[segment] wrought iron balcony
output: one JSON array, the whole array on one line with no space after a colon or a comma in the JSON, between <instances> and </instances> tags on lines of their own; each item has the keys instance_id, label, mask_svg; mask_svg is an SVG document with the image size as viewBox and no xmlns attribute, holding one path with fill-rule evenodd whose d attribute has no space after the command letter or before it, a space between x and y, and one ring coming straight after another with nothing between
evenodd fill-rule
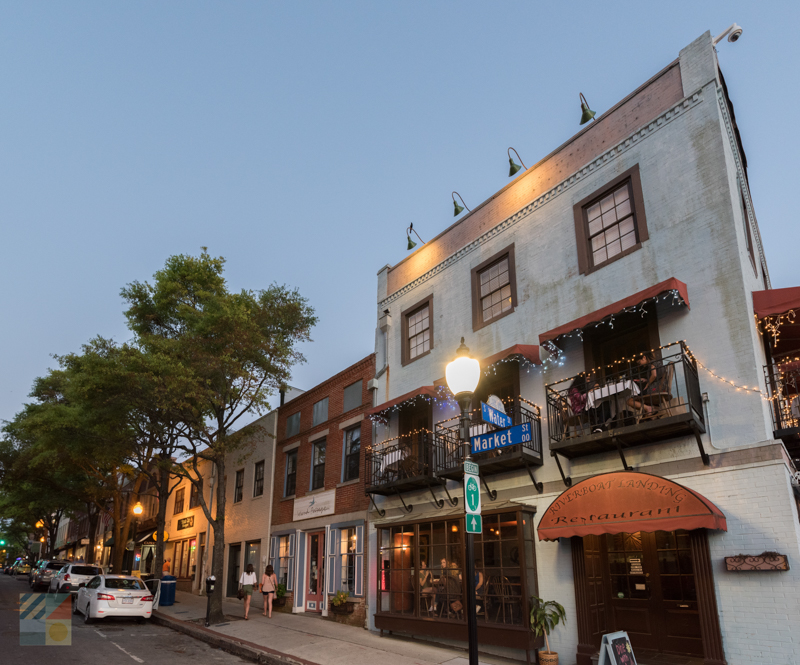
<instances>
[{"instance_id":1,"label":"wrought iron balcony","mask_svg":"<svg viewBox=\"0 0 800 665\"><path fill-rule=\"evenodd\" d=\"M505 410L512 418L513 426L530 422L532 431L531 441L526 443L474 454L472 460L479 464L482 475L502 472L526 467L526 465L541 466L543 462L540 408L520 397L518 406L508 405ZM460 442L458 416L435 424L436 442L434 452L435 474L441 478L458 479L463 475L463 444ZM499 428L482 420L480 408L471 412L470 436L474 436L494 431Z\"/></svg>"},{"instance_id":2,"label":"wrought iron balcony","mask_svg":"<svg viewBox=\"0 0 800 665\"><path fill-rule=\"evenodd\" d=\"M609 450L617 450L624 459L623 449L667 440L686 435L694 435L705 463L707 459L699 434L705 431L702 399L696 363L682 341L662 348L661 358L655 360L653 365L642 365L635 361L627 361L599 370L592 370L547 386L547 417L551 450L570 459ZM654 369L657 378L650 381Z\"/></svg>"},{"instance_id":3,"label":"wrought iron balcony","mask_svg":"<svg viewBox=\"0 0 800 665\"><path fill-rule=\"evenodd\" d=\"M388 495L409 490L429 487L441 483L433 474L433 434L425 429L377 444L366 451L366 469L367 473L366 492L372 494Z\"/></svg>"},{"instance_id":4,"label":"wrought iron balcony","mask_svg":"<svg viewBox=\"0 0 800 665\"><path fill-rule=\"evenodd\" d=\"M788 362L776 363L764 366L765 382L772 401L773 436L783 441L789 453L793 459L800 459L800 361L794 360Z\"/></svg>"}]
</instances>

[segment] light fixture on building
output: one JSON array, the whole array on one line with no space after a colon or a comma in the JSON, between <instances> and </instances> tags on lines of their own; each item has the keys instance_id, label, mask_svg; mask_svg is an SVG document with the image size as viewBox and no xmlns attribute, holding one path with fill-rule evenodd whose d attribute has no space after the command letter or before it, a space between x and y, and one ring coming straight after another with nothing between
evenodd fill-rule
<instances>
[{"instance_id":1,"label":"light fixture on building","mask_svg":"<svg viewBox=\"0 0 800 665\"><path fill-rule=\"evenodd\" d=\"M581 106L582 114L580 122L581 126L582 125L593 119L595 117L596 113L590 109L585 97L582 92L580 94Z\"/></svg>"},{"instance_id":2,"label":"light fixture on building","mask_svg":"<svg viewBox=\"0 0 800 665\"><path fill-rule=\"evenodd\" d=\"M453 191L452 195L454 206L454 216L458 216L465 208L470 212L472 211L466 206L462 196L457 192ZM455 197L456 195L460 198L463 205L460 205L456 202Z\"/></svg>"},{"instance_id":3,"label":"light fixture on building","mask_svg":"<svg viewBox=\"0 0 800 665\"><path fill-rule=\"evenodd\" d=\"M410 233L412 232L415 234L422 244L426 244L425 243L418 234L413 228L413 223L411 223L407 229L407 238L408 242L407 249L410 250L414 248L417 243L413 241L410 237Z\"/></svg>"},{"instance_id":4,"label":"light fixture on building","mask_svg":"<svg viewBox=\"0 0 800 665\"><path fill-rule=\"evenodd\" d=\"M455 524L454 523L451 527L451 531L455 533L456 532L458 531L458 526Z\"/></svg>"},{"instance_id":5,"label":"light fixture on building","mask_svg":"<svg viewBox=\"0 0 800 665\"><path fill-rule=\"evenodd\" d=\"M137 501L132 510L135 515L141 515L143 512L143 507L141 503Z\"/></svg>"},{"instance_id":6,"label":"light fixture on building","mask_svg":"<svg viewBox=\"0 0 800 665\"><path fill-rule=\"evenodd\" d=\"M728 42L735 43L741 37L743 30L738 24L735 23L730 26L713 40L713 45L719 43L727 34Z\"/></svg>"},{"instance_id":7,"label":"light fixture on building","mask_svg":"<svg viewBox=\"0 0 800 665\"><path fill-rule=\"evenodd\" d=\"M518 152L512 147L509 147L507 152L508 154L510 167L509 168L509 177L511 177L517 173L521 168L525 168L527 171L527 167L525 167L524 163L521 159ZM520 162L521 166L515 163L509 153L513 150Z\"/></svg>"}]
</instances>

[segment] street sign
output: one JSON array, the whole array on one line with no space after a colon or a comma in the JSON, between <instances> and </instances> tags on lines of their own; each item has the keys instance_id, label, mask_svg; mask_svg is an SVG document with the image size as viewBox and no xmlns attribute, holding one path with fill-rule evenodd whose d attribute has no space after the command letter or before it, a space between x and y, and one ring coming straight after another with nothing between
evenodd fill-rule
<instances>
[{"instance_id":1,"label":"street sign","mask_svg":"<svg viewBox=\"0 0 800 665\"><path fill-rule=\"evenodd\" d=\"M532 439L532 431L530 422L521 424L504 430L500 430L472 437L471 440L472 453L474 454L504 447L530 442Z\"/></svg>"},{"instance_id":2,"label":"street sign","mask_svg":"<svg viewBox=\"0 0 800 665\"><path fill-rule=\"evenodd\" d=\"M481 401L481 413L483 421L502 428L506 428L511 427L513 423L511 417L495 408Z\"/></svg>"},{"instance_id":3,"label":"street sign","mask_svg":"<svg viewBox=\"0 0 800 665\"><path fill-rule=\"evenodd\" d=\"M466 520L466 534L482 534L482 516L478 514L474 515L467 515Z\"/></svg>"},{"instance_id":4,"label":"street sign","mask_svg":"<svg viewBox=\"0 0 800 665\"><path fill-rule=\"evenodd\" d=\"M479 477L475 475L465 474L464 479L464 491L466 511L468 515L476 514L480 514L481 510L481 501L479 481Z\"/></svg>"},{"instance_id":5,"label":"street sign","mask_svg":"<svg viewBox=\"0 0 800 665\"><path fill-rule=\"evenodd\" d=\"M469 461L465 461L463 466L463 470L465 474L474 475L479 475L479 467L476 463Z\"/></svg>"}]
</instances>

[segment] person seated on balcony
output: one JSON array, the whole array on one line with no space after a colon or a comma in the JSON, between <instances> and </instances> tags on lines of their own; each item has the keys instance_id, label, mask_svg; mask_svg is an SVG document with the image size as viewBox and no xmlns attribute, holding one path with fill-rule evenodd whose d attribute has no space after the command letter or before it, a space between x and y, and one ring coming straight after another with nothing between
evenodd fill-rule
<instances>
[{"instance_id":1,"label":"person seated on balcony","mask_svg":"<svg viewBox=\"0 0 800 665\"><path fill-rule=\"evenodd\" d=\"M663 363L655 357L655 353L651 351L643 354L637 358L633 381L637 384L641 396L656 394L664 391L663 381L664 373ZM628 400L628 405L643 412L643 417L648 417L653 415L657 409L645 399L640 399L631 396Z\"/></svg>"},{"instance_id":2,"label":"person seated on balcony","mask_svg":"<svg viewBox=\"0 0 800 665\"><path fill-rule=\"evenodd\" d=\"M568 390L569 405L574 415L579 416L585 412L593 432L602 432L611 417L611 405L606 401L595 402L596 406L586 409L588 391L601 387L592 372L587 374L588 380L582 375L577 376Z\"/></svg>"}]
</instances>

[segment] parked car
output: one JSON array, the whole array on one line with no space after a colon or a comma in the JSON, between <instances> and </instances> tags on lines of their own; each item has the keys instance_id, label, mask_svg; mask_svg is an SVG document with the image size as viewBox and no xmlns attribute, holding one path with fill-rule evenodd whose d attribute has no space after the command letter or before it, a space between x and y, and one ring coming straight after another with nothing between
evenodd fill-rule
<instances>
[{"instance_id":1,"label":"parked car","mask_svg":"<svg viewBox=\"0 0 800 665\"><path fill-rule=\"evenodd\" d=\"M88 583L93 577L103 574L103 570L97 566L80 563L68 563L52 576L48 588L48 593L77 593L80 584Z\"/></svg>"},{"instance_id":2,"label":"parked car","mask_svg":"<svg viewBox=\"0 0 800 665\"><path fill-rule=\"evenodd\" d=\"M150 618L152 614L153 594L140 579L132 576L112 575L98 575L91 579L86 585L79 588L76 599L73 605L73 614L83 614L85 623L89 623L94 619L114 616L135 617L141 621Z\"/></svg>"},{"instance_id":3,"label":"parked car","mask_svg":"<svg viewBox=\"0 0 800 665\"><path fill-rule=\"evenodd\" d=\"M30 579L30 575L32 568L30 564L26 562L19 562L14 571L14 576L17 577L27 575Z\"/></svg>"},{"instance_id":4,"label":"parked car","mask_svg":"<svg viewBox=\"0 0 800 665\"><path fill-rule=\"evenodd\" d=\"M42 560L36 568L31 573L29 577L29 584L32 589L43 588L48 588L51 580L56 573L68 563L61 560Z\"/></svg>"}]
</instances>

